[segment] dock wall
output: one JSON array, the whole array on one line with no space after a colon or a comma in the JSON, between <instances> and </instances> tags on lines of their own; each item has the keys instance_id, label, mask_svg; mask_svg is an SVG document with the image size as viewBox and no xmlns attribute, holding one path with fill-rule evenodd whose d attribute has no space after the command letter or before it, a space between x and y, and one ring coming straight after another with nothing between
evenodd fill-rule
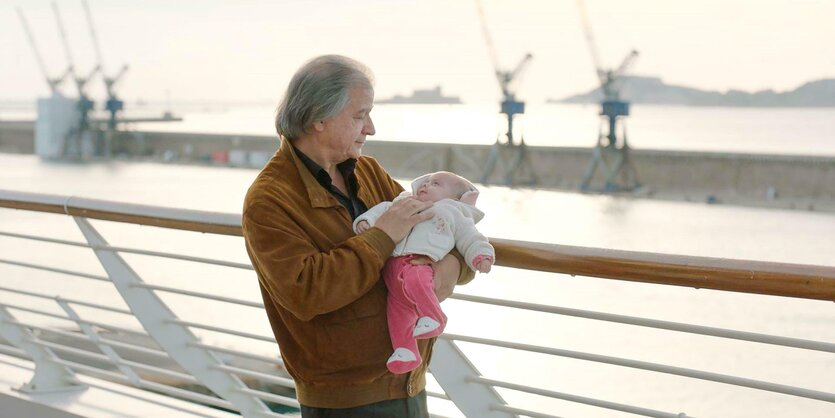
<instances>
[{"instance_id":1,"label":"dock wall","mask_svg":"<svg viewBox=\"0 0 835 418\"><path fill-rule=\"evenodd\" d=\"M670 151L662 150L632 150L631 155L639 182L644 186L630 195L667 199L807 209L835 210L835 157ZM262 166L278 148L276 137L259 136L148 132L121 133L119 149L138 155L170 162L202 162L256 168ZM491 151L491 145L474 145L395 142L374 138L365 145L364 153L376 157L394 177L409 178L428 172L440 170L453 171L476 181L481 180ZM533 187L577 191L592 156L590 148L544 147L528 147L528 155L539 183ZM28 129L19 123L2 122L0 126L0 152L33 153L31 122ZM504 164L500 162L488 180L494 184L505 184L504 168L512 158L510 150L502 150ZM598 178L592 185L603 182Z\"/></svg>"}]
</instances>

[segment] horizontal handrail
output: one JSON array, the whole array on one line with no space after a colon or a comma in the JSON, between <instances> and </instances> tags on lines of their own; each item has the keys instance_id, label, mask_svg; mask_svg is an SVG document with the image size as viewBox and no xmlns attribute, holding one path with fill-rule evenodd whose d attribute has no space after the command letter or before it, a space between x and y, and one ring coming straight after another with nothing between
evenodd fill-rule
<instances>
[{"instance_id":1,"label":"horizontal handrail","mask_svg":"<svg viewBox=\"0 0 835 418\"><path fill-rule=\"evenodd\" d=\"M269 337L255 334L232 330L226 328L213 326L189 321L179 320L168 320L167 323L181 325L187 327L196 328L220 333L230 335L238 336L270 343L274 343L275 341L274 337Z\"/></svg>"},{"instance_id":2,"label":"horizontal handrail","mask_svg":"<svg viewBox=\"0 0 835 418\"><path fill-rule=\"evenodd\" d=\"M426 390L427 396L431 397L445 400L449 401L451 400L449 396L447 394L433 391L429 390Z\"/></svg>"},{"instance_id":3,"label":"horizontal handrail","mask_svg":"<svg viewBox=\"0 0 835 418\"><path fill-rule=\"evenodd\" d=\"M118 390L111 386L107 386L102 384L93 382L89 379L81 380L76 377L66 378L72 383L80 385L84 385L123 395L129 397L135 397L138 395ZM160 405L192 415L200 416L208 418L213 418L215 415L208 415L194 411L195 410L183 408L182 406L176 405L169 401L158 401Z\"/></svg>"},{"instance_id":4,"label":"horizontal handrail","mask_svg":"<svg viewBox=\"0 0 835 418\"><path fill-rule=\"evenodd\" d=\"M835 267L689 256L592 248L491 238L497 254L497 264L502 266L549 272L630 281L749 293L835 301ZM224 213L166 208L81 198L0 190L0 207L71 215L89 218L227 235L242 236L241 215Z\"/></svg>"},{"instance_id":5,"label":"horizontal handrail","mask_svg":"<svg viewBox=\"0 0 835 418\"><path fill-rule=\"evenodd\" d=\"M442 334L440 338L457 341L461 341L551 355L620 366L669 374L745 387L835 403L835 393L831 393L735 376L661 364L597 354L526 344L509 342L492 339L451 334Z\"/></svg>"},{"instance_id":6,"label":"horizontal handrail","mask_svg":"<svg viewBox=\"0 0 835 418\"><path fill-rule=\"evenodd\" d=\"M140 336L147 337L146 333L128 328L117 326L119 325L105 324L104 322L92 321L88 319L83 319L75 320L69 317L56 314L38 309L28 308L23 306L7 303L0 303L0 306L4 306L8 308L15 309L22 311L50 317L51 318L60 319L65 321L76 322L80 324L84 324L91 325L113 331L117 331Z\"/></svg>"},{"instance_id":7,"label":"horizontal handrail","mask_svg":"<svg viewBox=\"0 0 835 418\"><path fill-rule=\"evenodd\" d=\"M0 236L6 236L10 237L79 247L88 248L95 250L99 250L150 256L180 260L242 269L247 270L254 270L250 264L186 255L157 251L107 245L92 245L88 243L51 238L27 234L12 233L4 231L0 231Z\"/></svg>"},{"instance_id":8,"label":"horizontal handrail","mask_svg":"<svg viewBox=\"0 0 835 418\"><path fill-rule=\"evenodd\" d=\"M481 376L477 376L470 379L471 382L509 389L572 402L578 403L640 415L661 418L685 418L686 416L679 413L671 413L602 400L552 391L493 379L486 378Z\"/></svg>"},{"instance_id":9,"label":"horizontal handrail","mask_svg":"<svg viewBox=\"0 0 835 418\"><path fill-rule=\"evenodd\" d=\"M166 286L155 285L146 283L142 283L140 284L133 284L129 287L138 288L143 288L182 295L224 302L238 305L263 309L264 307L263 302L253 302L240 299L214 295L201 292L190 291Z\"/></svg>"},{"instance_id":10,"label":"horizontal handrail","mask_svg":"<svg viewBox=\"0 0 835 418\"><path fill-rule=\"evenodd\" d=\"M291 379L279 376L232 366L224 365L217 366L210 366L214 369L232 373L241 376L253 377L265 382L271 383L288 388L292 389L296 388L295 382Z\"/></svg>"},{"instance_id":11,"label":"horizontal handrail","mask_svg":"<svg viewBox=\"0 0 835 418\"><path fill-rule=\"evenodd\" d=\"M107 282L110 282L109 278L103 276L95 275L69 270L50 267L36 264L12 261L13 260L0 259L0 264L5 264L51 272L84 278Z\"/></svg>"},{"instance_id":12,"label":"horizontal handrail","mask_svg":"<svg viewBox=\"0 0 835 418\"><path fill-rule=\"evenodd\" d=\"M524 409L502 405L491 405L491 410L502 411L533 418L564 418L559 416L541 413Z\"/></svg>"},{"instance_id":13,"label":"horizontal handrail","mask_svg":"<svg viewBox=\"0 0 835 418\"><path fill-rule=\"evenodd\" d=\"M0 190L0 207L69 215L95 219L163 227L166 228L231 235L241 235L240 227L241 221L240 215L204 211L186 210L116 202L70 196L64 196Z\"/></svg>"},{"instance_id":14,"label":"horizontal handrail","mask_svg":"<svg viewBox=\"0 0 835 418\"><path fill-rule=\"evenodd\" d=\"M114 365L121 365L146 370L150 372L175 378L193 384L200 384L200 381L191 375L162 368L138 362L122 359L115 361L105 355L86 350L34 338L29 340L30 342L56 350L61 351L82 357Z\"/></svg>"},{"instance_id":15,"label":"horizontal handrail","mask_svg":"<svg viewBox=\"0 0 835 418\"><path fill-rule=\"evenodd\" d=\"M835 344L825 342L751 332L668 321L599 312L554 306L461 294L452 294L450 298L460 300L514 308L583 318L588 319L683 332L753 342L819 351L835 353Z\"/></svg>"},{"instance_id":16,"label":"horizontal handrail","mask_svg":"<svg viewBox=\"0 0 835 418\"><path fill-rule=\"evenodd\" d=\"M0 303L0 306L37 314L61 320L96 326L106 329L142 336L147 336L147 333L123 327L96 321L83 319L75 320L71 318L37 309L24 307L16 304Z\"/></svg>"},{"instance_id":17,"label":"horizontal handrail","mask_svg":"<svg viewBox=\"0 0 835 418\"><path fill-rule=\"evenodd\" d=\"M267 401L276 403L292 407L299 408L300 405L296 399L283 396L248 388L242 389L235 389L236 392L242 393L254 396Z\"/></svg>"},{"instance_id":18,"label":"horizontal handrail","mask_svg":"<svg viewBox=\"0 0 835 418\"><path fill-rule=\"evenodd\" d=\"M104 338L99 335L98 341L106 346L116 347L140 353L163 358L170 358L167 352L142 346ZM87 335L79 333L70 332L48 327L28 323L17 320L8 320L6 322L31 329L36 329L43 332L54 334L84 342L93 342Z\"/></svg>"},{"instance_id":19,"label":"horizontal handrail","mask_svg":"<svg viewBox=\"0 0 835 418\"><path fill-rule=\"evenodd\" d=\"M196 342L190 342L186 344L191 347L197 347L220 353L230 354L234 356L252 359L281 366L284 366L284 361L280 358L272 358L252 353L249 353L227 348Z\"/></svg>"},{"instance_id":20,"label":"horizontal handrail","mask_svg":"<svg viewBox=\"0 0 835 418\"><path fill-rule=\"evenodd\" d=\"M58 301L63 301L72 304L90 307L102 310L129 315L133 314L128 310L107 306L90 302L87 302L75 299L59 297L58 295L52 296L37 293L14 289L0 286L0 291L3 291L37 298Z\"/></svg>"},{"instance_id":21,"label":"horizontal handrail","mask_svg":"<svg viewBox=\"0 0 835 418\"><path fill-rule=\"evenodd\" d=\"M0 344L0 353L11 355L16 357L20 357L29 358L29 356L26 351L21 349L12 347L4 344Z\"/></svg>"},{"instance_id":22,"label":"horizontal handrail","mask_svg":"<svg viewBox=\"0 0 835 418\"><path fill-rule=\"evenodd\" d=\"M163 384L140 379L137 383L139 387L164 393L176 397L231 410L236 410L232 403L222 399ZM134 382L123 375L72 361L56 358L54 362L68 367L72 369L89 375L129 386L135 386ZM79 380L75 378L70 378L69 381L78 382Z\"/></svg>"},{"instance_id":23,"label":"horizontal handrail","mask_svg":"<svg viewBox=\"0 0 835 418\"><path fill-rule=\"evenodd\" d=\"M835 301L835 267L680 255L592 248L490 238L497 252L497 263L503 266L556 273L649 283L750 293Z\"/></svg>"}]
</instances>

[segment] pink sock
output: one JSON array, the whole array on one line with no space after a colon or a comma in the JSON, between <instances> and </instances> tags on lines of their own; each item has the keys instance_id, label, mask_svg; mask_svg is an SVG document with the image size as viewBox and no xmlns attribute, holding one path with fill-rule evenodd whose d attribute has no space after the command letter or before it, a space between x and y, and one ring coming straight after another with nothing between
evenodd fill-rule
<instances>
[{"instance_id":1,"label":"pink sock","mask_svg":"<svg viewBox=\"0 0 835 418\"><path fill-rule=\"evenodd\" d=\"M403 374L415 369L420 365L421 361L419 353L413 351L402 347L397 347L388 360L386 365L389 371L395 374Z\"/></svg>"}]
</instances>

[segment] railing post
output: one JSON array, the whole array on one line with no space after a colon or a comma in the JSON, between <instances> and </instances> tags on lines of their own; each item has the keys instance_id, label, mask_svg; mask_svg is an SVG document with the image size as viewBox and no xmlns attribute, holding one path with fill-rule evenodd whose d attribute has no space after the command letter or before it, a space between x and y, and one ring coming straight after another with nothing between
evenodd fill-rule
<instances>
[{"instance_id":1,"label":"railing post","mask_svg":"<svg viewBox=\"0 0 835 418\"><path fill-rule=\"evenodd\" d=\"M100 349L133 384L139 385L140 379L136 372L131 368L119 363L123 360L114 349L101 341L101 339L92 326L82 321L76 311L64 300L59 297L55 300L72 320L76 322L84 334L88 336L93 343Z\"/></svg>"},{"instance_id":2,"label":"railing post","mask_svg":"<svg viewBox=\"0 0 835 418\"><path fill-rule=\"evenodd\" d=\"M31 357L35 364L34 374L30 381L18 388L21 392L34 393L81 390L86 389L87 385L71 383L74 373L68 368L55 362L56 355L49 348L33 343L34 335L25 327L12 323L15 319L5 306L0 305L0 335L11 344L23 350Z\"/></svg>"},{"instance_id":3,"label":"railing post","mask_svg":"<svg viewBox=\"0 0 835 418\"><path fill-rule=\"evenodd\" d=\"M432 374L452 401L465 416L472 418L516 418L516 415L501 411L491 409L491 405L505 405L505 402L493 387L472 382L472 378L481 375L476 368L452 341L442 336L435 341L430 368Z\"/></svg>"},{"instance_id":4,"label":"railing post","mask_svg":"<svg viewBox=\"0 0 835 418\"><path fill-rule=\"evenodd\" d=\"M113 251L98 248L108 246L107 242L85 218L73 217L89 244L94 247L95 254L118 291L149 335L185 370L220 397L232 403L244 417L258 416L270 411L259 398L241 392L246 386L236 375L218 370L222 363L212 352L192 345L200 340L185 326L173 323L178 318L161 299L150 289L135 286L144 282L121 257Z\"/></svg>"}]
</instances>

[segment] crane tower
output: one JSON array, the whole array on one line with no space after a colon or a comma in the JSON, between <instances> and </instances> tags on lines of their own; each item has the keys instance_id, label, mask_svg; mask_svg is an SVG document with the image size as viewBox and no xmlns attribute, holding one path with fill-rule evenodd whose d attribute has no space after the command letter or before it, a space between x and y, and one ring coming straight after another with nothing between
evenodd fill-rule
<instances>
[{"instance_id":1,"label":"crane tower","mask_svg":"<svg viewBox=\"0 0 835 418\"><path fill-rule=\"evenodd\" d=\"M583 28L603 95L600 114L601 118L597 142L593 151L591 160L581 183L581 188L584 192L593 190L607 192L635 190L639 185L635 168L630 158L625 123L625 119L629 114L629 103L619 98L624 75L629 67L633 64L638 55L636 50L631 51L616 69L604 69L601 63L583 0L577 0ZM598 168L602 170L603 180L602 186L592 186Z\"/></svg>"},{"instance_id":2,"label":"crane tower","mask_svg":"<svg viewBox=\"0 0 835 418\"><path fill-rule=\"evenodd\" d=\"M524 135L520 135L518 144L514 139L513 126L515 116L524 114L525 108L525 103L517 99L516 93L520 77L533 55L528 52L512 70L504 70L500 67L497 53L488 29L481 1L477 0L478 11L485 41L487 45L494 71L502 93L502 100L500 104L500 113L507 117L507 129L504 135L499 134L490 152L482 177L482 183L488 184L490 178L499 166L503 169L504 181L506 185L525 184L531 185L537 183L537 176L528 157L527 150L524 140ZM509 163L504 157L510 156ZM501 141L503 135L505 140Z\"/></svg>"}]
</instances>

